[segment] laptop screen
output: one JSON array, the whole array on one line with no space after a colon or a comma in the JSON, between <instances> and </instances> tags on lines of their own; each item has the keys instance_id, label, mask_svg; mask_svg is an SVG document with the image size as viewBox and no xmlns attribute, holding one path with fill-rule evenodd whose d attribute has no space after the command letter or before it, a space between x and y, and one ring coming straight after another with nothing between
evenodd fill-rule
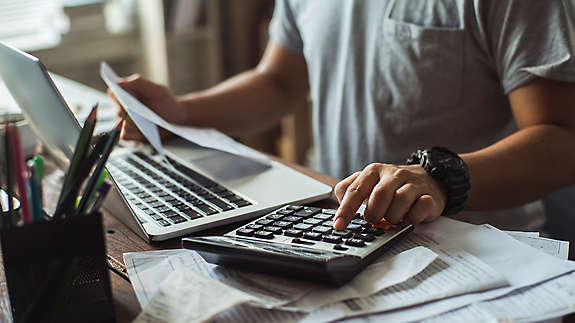
<instances>
[{"instance_id":1,"label":"laptop screen","mask_svg":"<svg viewBox=\"0 0 575 323\"><path fill-rule=\"evenodd\" d=\"M37 58L1 42L0 43L0 76L31 125L34 131L54 156L63 161L67 161L72 155L81 127L72 113L44 67Z\"/></svg>"}]
</instances>

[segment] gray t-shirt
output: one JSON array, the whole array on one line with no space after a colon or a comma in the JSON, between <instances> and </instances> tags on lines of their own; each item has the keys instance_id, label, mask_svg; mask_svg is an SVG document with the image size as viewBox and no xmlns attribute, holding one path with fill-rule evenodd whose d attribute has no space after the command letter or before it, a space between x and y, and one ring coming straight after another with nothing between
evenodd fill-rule
<instances>
[{"instance_id":1,"label":"gray t-shirt","mask_svg":"<svg viewBox=\"0 0 575 323\"><path fill-rule=\"evenodd\" d=\"M320 170L330 175L342 178L374 162L403 163L410 153L422 147L444 146L458 153L474 151L492 144L516 130L507 96L512 90L537 77L575 83L575 6L572 0L277 0L270 31L271 38L286 49L303 55L307 63L313 106L314 138ZM534 228L533 219L515 219L514 227Z\"/></svg>"}]
</instances>

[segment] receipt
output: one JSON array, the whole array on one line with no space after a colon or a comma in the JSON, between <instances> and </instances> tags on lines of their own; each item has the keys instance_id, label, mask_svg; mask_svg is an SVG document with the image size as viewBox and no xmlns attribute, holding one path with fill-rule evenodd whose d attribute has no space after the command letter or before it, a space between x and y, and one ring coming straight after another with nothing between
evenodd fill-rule
<instances>
[{"instance_id":1,"label":"receipt","mask_svg":"<svg viewBox=\"0 0 575 323\"><path fill-rule=\"evenodd\" d=\"M224 134L212 128L204 128L171 124L162 118L123 89L116 82L120 79L109 66L103 62L100 69L100 75L107 85L114 93L119 101L144 135L156 150L163 155L163 150L157 125L187 140L207 148L210 148L249 158L263 165L270 165L270 161L265 155L238 142Z\"/></svg>"}]
</instances>

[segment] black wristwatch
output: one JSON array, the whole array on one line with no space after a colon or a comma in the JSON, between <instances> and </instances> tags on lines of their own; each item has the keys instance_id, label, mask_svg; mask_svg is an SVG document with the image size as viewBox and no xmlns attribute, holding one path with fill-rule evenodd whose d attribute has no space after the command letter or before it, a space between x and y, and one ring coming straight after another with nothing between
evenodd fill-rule
<instances>
[{"instance_id":1,"label":"black wristwatch","mask_svg":"<svg viewBox=\"0 0 575 323\"><path fill-rule=\"evenodd\" d=\"M467 198L470 187L468 168L464 161L455 153L443 147L431 147L433 148L418 150L413 153L407 161L407 165L419 164L435 179L443 183L447 190L447 199L445 208L441 215L451 215L457 213L463 209L463 206Z\"/></svg>"}]
</instances>

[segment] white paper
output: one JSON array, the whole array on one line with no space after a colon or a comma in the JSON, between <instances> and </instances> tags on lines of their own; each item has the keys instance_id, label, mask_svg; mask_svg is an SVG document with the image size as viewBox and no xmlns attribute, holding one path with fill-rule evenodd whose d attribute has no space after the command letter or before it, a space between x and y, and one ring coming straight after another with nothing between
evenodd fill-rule
<instances>
[{"instance_id":1,"label":"white paper","mask_svg":"<svg viewBox=\"0 0 575 323\"><path fill-rule=\"evenodd\" d=\"M527 288L518 290L506 296L486 301L480 302L424 320L425 323L444 322L477 322L481 321L508 322L531 322L551 319L575 312L575 273L571 273L554 279L550 281Z\"/></svg>"},{"instance_id":2,"label":"white paper","mask_svg":"<svg viewBox=\"0 0 575 323\"><path fill-rule=\"evenodd\" d=\"M528 231L502 231L513 237L521 236L538 237L540 236L540 233L535 231L534 232Z\"/></svg>"},{"instance_id":3,"label":"white paper","mask_svg":"<svg viewBox=\"0 0 575 323\"><path fill-rule=\"evenodd\" d=\"M490 267L472 255L455 246L444 246L425 234L419 233L412 233L397 243L418 246L425 246L438 254L439 258L418 275L400 284L395 285L368 297L350 300L323 307L311 313L304 321L309 322L323 322L336 320L351 316L361 315L401 308L448 297L500 287L507 284L505 278Z\"/></svg>"},{"instance_id":4,"label":"white paper","mask_svg":"<svg viewBox=\"0 0 575 323\"><path fill-rule=\"evenodd\" d=\"M123 258L133 288L139 303L144 308L165 278L174 271L176 266L168 260L170 255L174 255L182 252L182 249L169 249L156 251L140 252L124 253Z\"/></svg>"},{"instance_id":5,"label":"white paper","mask_svg":"<svg viewBox=\"0 0 575 323\"><path fill-rule=\"evenodd\" d=\"M138 323L167 322L173 323L202 322L210 319L214 316L223 311L236 305L250 301L253 297L208 277L203 276L190 269L183 269L171 273L161 284L159 288L149 302L143 309L134 322Z\"/></svg>"},{"instance_id":6,"label":"white paper","mask_svg":"<svg viewBox=\"0 0 575 323\"><path fill-rule=\"evenodd\" d=\"M120 78L115 73L106 63L102 63L100 69L100 76L115 95L117 99L123 106L138 128L158 153L167 161L158 129L155 123L152 122L147 115L143 114L138 107L149 110L147 112L154 113L150 110L117 84ZM156 118L160 118L157 114Z\"/></svg>"},{"instance_id":7,"label":"white paper","mask_svg":"<svg viewBox=\"0 0 575 323\"><path fill-rule=\"evenodd\" d=\"M366 297L393 285L401 283L418 274L431 264L438 256L436 253L425 247L416 247L394 255L391 249L380 261L365 268L362 272L351 281L345 285L339 288L320 287L312 291L299 300L288 306L305 311L311 311L321 306L352 298Z\"/></svg>"},{"instance_id":8,"label":"white paper","mask_svg":"<svg viewBox=\"0 0 575 323\"><path fill-rule=\"evenodd\" d=\"M558 259L517 241L505 233L490 226L477 226L441 217L432 223L417 226L416 232L435 233L436 238L440 241L442 246L452 244L460 246L469 252L490 265L507 278L511 286L479 293L463 295L416 306L398 311L392 311L372 316L371 319L375 322L385 321L394 322L409 322L419 320L452 310L469 304L502 296L520 288L536 284L571 271L575 268L575 262Z\"/></svg>"},{"instance_id":9,"label":"white paper","mask_svg":"<svg viewBox=\"0 0 575 323\"><path fill-rule=\"evenodd\" d=\"M161 147L160 135L156 135L157 129L156 125L161 127L187 140L195 143L201 146L214 149L249 158L264 165L269 165L270 161L265 155L239 143L226 135L212 128L202 128L189 126L175 125L166 121L119 86L117 84L118 77L106 63L101 64L100 74L108 86L115 94L117 98L132 118L134 113L139 120L133 120L155 149L158 142Z\"/></svg>"},{"instance_id":10,"label":"white paper","mask_svg":"<svg viewBox=\"0 0 575 323\"><path fill-rule=\"evenodd\" d=\"M515 239L532 247L548 254L556 257L562 259L568 259L569 251L569 241L564 241L546 238L541 237L525 236L514 236L514 240Z\"/></svg>"},{"instance_id":11,"label":"white paper","mask_svg":"<svg viewBox=\"0 0 575 323\"><path fill-rule=\"evenodd\" d=\"M200 274L214 279L248 294L257 300L256 305L267 308L276 308L298 300L307 294L305 301L297 306L291 304L287 307L293 311L322 305L346 299L369 295L384 288L404 281L420 272L437 258L437 254L424 247L418 247L405 251L414 245L406 245L389 251L378 262L369 266L354 279L350 288L328 288L322 285L297 280L287 279L281 277L233 270L220 266L209 264L195 251L182 249L128 253L124 254L124 260L138 300L143 308L156 291L159 283L163 281L170 273L183 269L190 269ZM318 293L309 293L316 289Z\"/></svg>"}]
</instances>

